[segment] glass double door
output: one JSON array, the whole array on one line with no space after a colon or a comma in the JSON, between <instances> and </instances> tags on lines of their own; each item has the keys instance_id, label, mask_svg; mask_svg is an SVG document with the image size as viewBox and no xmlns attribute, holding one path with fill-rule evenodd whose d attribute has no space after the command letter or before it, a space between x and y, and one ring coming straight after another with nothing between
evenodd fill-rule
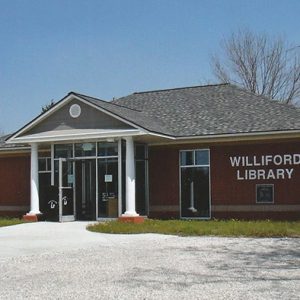
<instances>
[{"instance_id":1,"label":"glass double door","mask_svg":"<svg viewBox=\"0 0 300 300\"><path fill-rule=\"evenodd\" d=\"M113 218L118 217L119 208L118 193L118 159L111 158L107 159L84 159L76 160L59 158L59 222L78 220L96 220L96 218Z\"/></svg>"},{"instance_id":2,"label":"glass double door","mask_svg":"<svg viewBox=\"0 0 300 300\"><path fill-rule=\"evenodd\" d=\"M97 218L113 218L118 217L118 159L98 159L97 161L94 159L85 159L81 160L75 161L75 165L76 187L75 191L76 199L76 219L81 220L94 220Z\"/></svg>"},{"instance_id":3,"label":"glass double door","mask_svg":"<svg viewBox=\"0 0 300 300\"><path fill-rule=\"evenodd\" d=\"M75 193L76 197L76 220L96 220L96 159L85 159L83 160L79 160L75 161L76 191Z\"/></svg>"}]
</instances>

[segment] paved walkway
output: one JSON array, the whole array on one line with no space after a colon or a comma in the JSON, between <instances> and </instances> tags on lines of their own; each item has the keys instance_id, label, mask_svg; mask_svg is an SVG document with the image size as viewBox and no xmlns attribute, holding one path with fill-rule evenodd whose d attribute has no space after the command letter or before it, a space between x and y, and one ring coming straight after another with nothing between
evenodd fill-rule
<instances>
[{"instance_id":1,"label":"paved walkway","mask_svg":"<svg viewBox=\"0 0 300 300\"><path fill-rule=\"evenodd\" d=\"M0 299L201 299L300 299L300 239L262 239L199 237L190 238L152 234L130 235L113 235L92 233L85 230L86 222L59 223L41 222L0 228Z\"/></svg>"}]
</instances>

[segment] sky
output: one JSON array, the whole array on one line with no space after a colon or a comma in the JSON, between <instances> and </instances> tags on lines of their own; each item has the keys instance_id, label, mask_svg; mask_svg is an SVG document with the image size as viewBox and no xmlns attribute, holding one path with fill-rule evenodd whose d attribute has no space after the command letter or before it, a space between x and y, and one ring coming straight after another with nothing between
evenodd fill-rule
<instances>
[{"instance_id":1,"label":"sky","mask_svg":"<svg viewBox=\"0 0 300 300\"><path fill-rule=\"evenodd\" d=\"M71 91L73 91L108 100L140 91L199 85L215 81L210 64L210 56L220 52L220 41L239 29L249 29L255 32L284 36L290 44L300 45L300 1L294 0L125 0L0 0L0 133L12 133L29 122L41 112L41 107L52 100L58 101Z\"/></svg>"}]
</instances>

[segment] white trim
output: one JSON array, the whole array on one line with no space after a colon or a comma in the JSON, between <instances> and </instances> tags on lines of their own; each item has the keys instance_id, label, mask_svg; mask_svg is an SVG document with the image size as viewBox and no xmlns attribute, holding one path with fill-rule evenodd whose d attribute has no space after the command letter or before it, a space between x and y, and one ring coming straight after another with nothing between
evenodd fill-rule
<instances>
[{"instance_id":1,"label":"white trim","mask_svg":"<svg viewBox=\"0 0 300 300\"><path fill-rule=\"evenodd\" d=\"M253 132L239 133L235 133L229 134L231 133L219 134L203 135L193 136L189 136L175 137L176 140L181 140L188 139L186 140L203 139L209 139L220 138L225 137L225 138L229 137L233 137L252 136L257 136L270 135L291 134L295 133L300 135L300 130L285 130L281 131L280 130L276 131L271 131Z\"/></svg>"},{"instance_id":2,"label":"white trim","mask_svg":"<svg viewBox=\"0 0 300 300\"><path fill-rule=\"evenodd\" d=\"M68 135L65 130L60 136L59 134L55 135L35 136L33 135L16 138L12 141L7 142L10 143L30 143L37 142L41 143L42 142L75 141L90 139L98 139L110 137L116 137L139 136L145 134L136 129L130 129L126 130L114 131L109 131L105 132L96 130L93 132L69 133Z\"/></svg>"},{"instance_id":3,"label":"white trim","mask_svg":"<svg viewBox=\"0 0 300 300\"><path fill-rule=\"evenodd\" d=\"M80 105L77 104L73 104L69 109L69 113L72 118L78 118L81 114L81 109Z\"/></svg>"},{"instance_id":4,"label":"white trim","mask_svg":"<svg viewBox=\"0 0 300 300\"><path fill-rule=\"evenodd\" d=\"M59 222L62 222L62 195L63 197L62 192L63 194L62 185L62 162L66 160L63 158L59 158L59 169L58 167L59 173L59 187L58 185L59 193Z\"/></svg>"},{"instance_id":5,"label":"white trim","mask_svg":"<svg viewBox=\"0 0 300 300\"><path fill-rule=\"evenodd\" d=\"M51 186L54 186L55 183L54 182L55 171L54 168L54 145L55 144L51 143L51 184L50 182Z\"/></svg>"},{"instance_id":6,"label":"white trim","mask_svg":"<svg viewBox=\"0 0 300 300\"><path fill-rule=\"evenodd\" d=\"M162 134L157 133L149 131L149 130L144 129L144 131L148 134L152 136L155 136L164 138L172 140L176 140L176 137Z\"/></svg>"},{"instance_id":7,"label":"white trim","mask_svg":"<svg viewBox=\"0 0 300 300\"><path fill-rule=\"evenodd\" d=\"M211 135L193 136L181 137L173 138L173 140L169 142L156 142L148 143L149 146L158 146L170 145L193 144L200 143L205 144L219 143L238 142L255 142L272 141L275 139L285 140L286 139L296 139L300 138L300 131L295 131L289 130L291 131L283 131L263 132L249 133L227 134Z\"/></svg>"},{"instance_id":8,"label":"white trim","mask_svg":"<svg viewBox=\"0 0 300 300\"><path fill-rule=\"evenodd\" d=\"M30 150L31 148L32 147L24 146L25 147L19 146L21 147L10 147L0 148L0 152L11 151L16 150L14 151L23 152L28 152L25 150Z\"/></svg>"},{"instance_id":9,"label":"white trim","mask_svg":"<svg viewBox=\"0 0 300 300\"><path fill-rule=\"evenodd\" d=\"M187 165L185 166L180 166L180 168L185 168L200 167L210 167L210 165Z\"/></svg>"}]
</instances>

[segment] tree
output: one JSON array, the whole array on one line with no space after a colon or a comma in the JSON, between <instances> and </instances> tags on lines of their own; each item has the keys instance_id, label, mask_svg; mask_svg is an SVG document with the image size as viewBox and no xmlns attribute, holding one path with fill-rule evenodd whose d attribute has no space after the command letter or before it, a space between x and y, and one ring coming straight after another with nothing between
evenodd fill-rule
<instances>
[{"instance_id":1,"label":"tree","mask_svg":"<svg viewBox=\"0 0 300 300\"><path fill-rule=\"evenodd\" d=\"M47 104L42 107L42 113L46 112L47 111L55 105L55 101L53 99L50 101L51 102Z\"/></svg>"},{"instance_id":2,"label":"tree","mask_svg":"<svg viewBox=\"0 0 300 300\"><path fill-rule=\"evenodd\" d=\"M300 55L299 57L300 46L292 47L283 39L280 37L273 38L265 34L256 34L248 30L244 30L232 34L228 39L224 39L221 43L223 51L222 56L212 56L211 63L214 74L222 83L231 83L239 85L254 93L268 97L286 103L297 103L300 99Z\"/></svg>"}]
</instances>

